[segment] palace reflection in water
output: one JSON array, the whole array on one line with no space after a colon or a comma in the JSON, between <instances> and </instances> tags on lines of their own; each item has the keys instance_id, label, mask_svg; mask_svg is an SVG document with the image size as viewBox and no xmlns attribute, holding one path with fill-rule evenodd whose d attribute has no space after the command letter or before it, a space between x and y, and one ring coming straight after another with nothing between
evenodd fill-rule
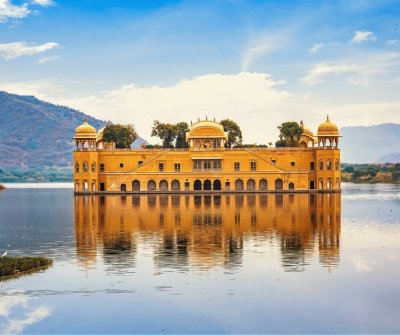
<instances>
[{"instance_id":1,"label":"palace reflection in water","mask_svg":"<svg viewBox=\"0 0 400 335\"><path fill-rule=\"evenodd\" d=\"M340 244L341 194L267 194L223 195L115 195L98 196L94 195L75 196L75 234L77 254L81 264L85 266L96 263L98 256L102 258L110 271L134 271L136 255L140 248L152 251L155 268L159 269L167 267L184 270L190 268L208 268L220 266L230 269L241 266L246 248L264 248L262 252L266 253L265 249L271 248L280 254L280 261L286 271L304 271L310 258L318 257L321 264L330 270L339 264Z\"/></svg>"}]
</instances>

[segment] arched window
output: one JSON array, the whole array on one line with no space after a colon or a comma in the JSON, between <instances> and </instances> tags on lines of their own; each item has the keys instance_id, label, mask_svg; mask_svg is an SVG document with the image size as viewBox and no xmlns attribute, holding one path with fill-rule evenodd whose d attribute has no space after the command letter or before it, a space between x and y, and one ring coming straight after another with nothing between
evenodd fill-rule
<instances>
[{"instance_id":1,"label":"arched window","mask_svg":"<svg viewBox=\"0 0 400 335\"><path fill-rule=\"evenodd\" d=\"M283 183L282 179L276 179L275 182L275 190L283 190Z\"/></svg>"},{"instance_id":2,"label":"arched window","mask_svg":"<svg viewBox=\"0 0 400 335\"><path fill-rule=\"evenodd\" d=\"M194 190L200 190L202 189L202 185L201 181L197 179L196 181L195 179L194 186Z\"/></svg>"},{"instance_id":3,"label":"arched window","mask_svg":"<svg viewBox=\"0 0 400 335\"><path fill-rule=\"evenodd\" d=\"M243 188L243 180L241 179L237 179L235 182L235 190L243 190L244 186Z\"/></svg>"},{"instance_id":4,"label":"arched window","mask_svg":"<svg viewBox=\"0 0 400 335\"><path fill-rule=\"evenodd\" d=\"M84 162L83 165L83 172L88 172L88 162Z\"/></svg>"},{"instance_id":5,"label":"arched window","mask_svg":"<svg viewBox=\"0 0 400 335\"><path fill-rule=\"evenodd\" d=\"M120 189L122 192L126 192L126 184L121 184Z\"/></svg>"},{"instance_id":6,"label":"arched window","mask_svg":"<svg viewBox=\"0 0 400 335\"><path fill-rule=\"evenodd\" d=\"M288 186L289 188L289 190L294 190L295 188L294 183L292 182L290 182Z\"/></svg>"},{"instance_id":7,"label":"arched window","mask_svg":"<svg viewBox=\"0 0 400 335\"><path fill-rule=\"evenodd\" d=\"M88 141L83 141L83 149L87 149L85 150L89 149L89 145Z\"/></svg>"},{"instance_id":8,"label":"arched window","mask_svg":"<svg viewBox=\"0 0 400 335\"><path fill-rule=\"evenodd\" d=\"M177 180L173 180L171 184L171 190L177 191L180 190L180 182Z\"/></svg>"},{"instance_id":9,"label":"arched window","mask_svg":"<svg viewBox=\"0 0 400 335\"><path fill-rule=\"evenodd\" d=\"M221 181L217 179L215 181L214 179L213 186L213 190L221 190Z\"/></svg>"},{"instance_id":10,"label":"arched window","mask_svg":"<svg viewBox=\"0 0 400 335\"><path fill-rule=\"evenodd\" d=\"M266 179L261 179L259 182L259 190L263 191L268 189L268 183Z\"/></svg>"},{"instance_id":11,"label":"arched window","mask_svg":"<svg viewBox=\"0 0 400 335\"><path fill-rule=\"evenodd\" d=\"M91 167L91 172L94 172L92 173L96 172L96 162L92 162Z\"/></svg>"},{"instance_id":12,"label":"arched window","mask_svg":"<svg viewBox=\"0 0 400 335\"><path fill-rule=\"evenodd\" d=\"M320 190L324 189L323 185L323 181L321 178L319 181L319 189L322 189Z\"/></svg>"},{"instance_id":13,"label":"arched window","mask_svg":"<svg viewBox=\"0 0 400 335\"><path fill-rule=\"evenodd\" d=\"M132 183L132 190L135 191L140 191L140 182L138 180L134 180Z\"/></svg>"},{"instance_id":14,"label":"arched window","mask_svg":"<svg viewBox=\"0 0 400 335\"><path fill-rule=\"evenodd\" d=\"M78 173L79 173L80 167L79 169L79 164L77 161L75 164L75 172Z\"/></svg>"},{"instance_id":15,"label":"arched window","mask_svg":"<svg viewBox=\"0 0 400 335\"><path fill-rule=\"evenodd\" d=\"M147 184L147 189L148 191L152 191L156 190L156 184L154 180L149 180Z\"/></svg>"},{"instance_id":16,"label":"arched window","mask_svg":"<svg viewBox=\"0 0 400 335\"><path fill-rule=\"evenodd\" d=\"M329 159L327 162L327 169L328 171L332 170L332 163Z\"/></svg>"},{"instance_id":17,"label":"arched window","mask_svg":"<svg viewBox=\"0 0 400 335\"><path fill-rule=\"evenodd\" d=\"M162 191L167 191L168 189L168 182L165 180L161 180L159 186L159 190Z\"/></svg>"},{"instance_id":18,"label":"arched window","mask_svg":"<svg viewBox=\"0 0 400 335\"><path fill-rule=\"evenodd\" d=\"M255 189L255 180L253 179L249 179L247 182L247 190L254 191Z\"/></svg>"},{"instance_id":19,"label":"arched window","mask_svg":"<svg viewBox=\"0 0 400 335\"><path fill-rule=\"evenodd\" d=\"M324 165L323 161L320 161L319 164L319 170L323 171L322 170L324 169Z\"/></svg>"},{"instance_id":20,"label":"arched window","mask_svg":"<svg viewBox=\"0 0 400 335\"><path fill-rule=\"evenodd\" d=\"M211 190L211 181L207 179L206 181L205 179L203 186L203 190Z\"/></svg>"}]
</instances>

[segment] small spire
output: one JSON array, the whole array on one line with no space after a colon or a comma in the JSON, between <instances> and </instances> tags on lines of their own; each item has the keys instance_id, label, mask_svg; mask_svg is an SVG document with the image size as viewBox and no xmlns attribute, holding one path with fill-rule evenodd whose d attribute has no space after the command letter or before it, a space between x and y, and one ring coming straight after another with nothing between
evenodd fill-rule
<instances>
[{"instance_id":1,"label":"small spire","mask_svg":"<svg viewBox=\"0 0 400 335\"><path fill-rule=\"evenodd\" d=\"M200 121L200 118L198 116L198 121Z\"/></svg>"},{"instance_id":2,"label":"small spire","mask_svg":"<svg viewBox=\"0 0 400 335\"><path fill-rule=\"evenodd\" d=\"M329 115L327 115L327 117L326 121L331 121L329 119Z\"/></svg>"},{"instance_id":3,"label":"small spire","mask_svg":"<svg viewBox=\"0 0 400 335\"><path fill-rule=\"evenodd\" d=\"M216 120L214 116L214 118L214 123Z\"/></svg>"},{"instance_id":4,"label":"small spire","mask_svg":"<svg viewBox=\"0 0 400 335\"><path fill-rule=\"evenodd\" d=\"M300 122L300 126L303 127L304 127L304 124L302 119Z\"/></svg>"},{"instance_id":5,"label":"small spire","mask_svg":"<svg viewBox=\"0 0 400 335\"><path fill-rule=\"evenodd\" d=\"M206 117L205 117L207 121L208 119L207 115Z\"/></svg>"},{"instance_id":6,"label":"small spire","mask_svg":"<svg viewBox=\"0 0 400 335\"><path fill-rule=\"evenodd\" d=\"M192 120L190 121L192 126L193 123Z\"/></svg>"}]
</instances>

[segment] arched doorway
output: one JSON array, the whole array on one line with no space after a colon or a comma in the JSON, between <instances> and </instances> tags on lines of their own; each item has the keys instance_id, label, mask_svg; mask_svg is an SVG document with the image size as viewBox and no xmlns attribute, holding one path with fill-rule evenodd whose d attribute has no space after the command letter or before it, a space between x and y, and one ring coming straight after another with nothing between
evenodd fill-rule
<instances>
[{"instance_id":1,"label":"arched doorway","mask_svg":"<svg viewBox=\"0 0 400 335\"><path fill-rule=\"evenodd\" d=\"M211 190L211 181L207 179L204 181L203 188L203 190Z\"/></svg>"},{"instance_id":2,"label":"arched doorway","mask_svg":"<svg viewBox=\"0 0 400 335\"><path fill-rule=\"evenodd\" d=\"M126 192L126 184L121 184L120 189L122 192Z\"/></svg>"},{"instance_id":3,"label":"arched doorway","mask_svg":"<svg viewBox=\"0 0 400 335\"><path fill-rule=\"evenodd\" d=\"M180 182L177 180L173 180L171 184L171 190L177 191L180 190Z\"/></svg>"},{"instance_id":4,"label":"arched doorway","mask_svg":"<svg viewBox=\"0 0 400 335\"><path fill-rule=\"evenodd\" d=\"M237 179L235 182L235 190L243 190L243 180L241 179Z\"/></svg>"},{"instance_id":5,"label":"arched doorway","mask_svg":"<svg viewBox=\"0 0 400 335\"><path fill-rule=\"evenodd\" d=\"M221 181L217 179L215 181L214 179L213 186L213 190L221 190Z\"/></svg>"},{"instance_id":6,"label":"arched doorway","mask_svg":"<svg viewBox=\"0 0 400 335\"><path fill-rule=\"evenodd\" d=\"M323 181L321 178L319 181L319 189L323 189L324 188L323 185Z\"/></svg>"},{"instance_id":7,"label":"arched doorway","mask_svg":"<svg viewBox=\"0 0 400 335\"><path fill-rule=\"evenodd\" d=\"M156 182L153 180L149 180L147 184L147 190L150 191L155 191L156 189Z\"/></svg>"},{"instance_id":8,"label":"arched doorway","mask_svg":"<svg viewBox=\"0 0 400 335\"><path fill-rule=\"evenodd\" d=\"M201 190L202 188L202 184L200 180L195 180L194 185L194 190Z\"/></svg>"},{"instance_id":9,"label":"arched doorway","mask_svg":"<svg viewBox=\"0 0 400 335\"><path fill-rule=\"evenodd\" d=\"M292 182L290 182L288 186L289 188L289 190L294 190L295 186L294 188L294 183Z\"/></svg>"},{"instance_id":10,"label":"arched doorway","mask_svg":"<svg viewBox=\"0 0 400 335\"><path fill-rule=\"evenodd\" d=\"M162 191L167 191L168 189L168 182L165 180L161 180L159 184L159 190Z\"/></svg>"},{"instance_id":11,"label":"arched doorway","mask_svg":"<svg viewBox=\"0 0 400 335\"><path fill-rule=\"evenodd\" d=\"M256 183L255 185L255 180L253 179L249 179L247 182L247 190L252 191L254 191L256 187L255 188Z\"/></svg>"},{"instance_id":12,"label":"arched doorway","mask_svg":"<svg viewBox=\"0 0 400 335\"><path fill-rule=\"evenodd\" d=\"M268 189L268 184L266 179L261 179L259 182L259 190L263 191Z\"/></svg>"},{"instance_id":13,"label":"arched doorway","mask_svg":"<svg viewBox=\"0 0 400 335\"><path fill-rule=\"evenodd\" d=\"M132 183L132 191L140 191L140 182L138 180L134 180Z\"/></svg>"},{"instance_id":14,"label":"arched doorway","mask_svg":"<svg viewBox=\"0 0 400 335\"><path fill-rule=\"evenodd\" d=\"M283 190L283 183L282 179L276 179L275 182L275 190Z\"/></svg>"}]
</instances>

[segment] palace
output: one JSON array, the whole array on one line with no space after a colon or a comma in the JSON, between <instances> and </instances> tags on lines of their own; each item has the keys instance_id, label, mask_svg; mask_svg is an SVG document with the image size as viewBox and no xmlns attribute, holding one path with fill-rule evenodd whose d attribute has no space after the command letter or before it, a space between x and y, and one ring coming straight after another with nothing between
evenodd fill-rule
<instances>
[{"instance_id":1,"label":"palace","mask_svg":"<svg viewBox=\"0 0 400 335\"><path fill-rule=\"evenodd\" d=\"M341 187L340 160L340 151L338 147L339 134L338 127L328 119L320 125L316 136L301 123L303 130L299 147L271 148L260 147L244 148L225 148L228 137L221 124L215 121L205 120L193 123L185 137L189 148L183 149L158 148L154 149L116 149L114 143L105 143L102 137L103 129L98 131L86 122L76 128L75 134L74 169L74 193L113 192L150 193L193 192L339 192Z\"/></svg>"}]
</instances>

